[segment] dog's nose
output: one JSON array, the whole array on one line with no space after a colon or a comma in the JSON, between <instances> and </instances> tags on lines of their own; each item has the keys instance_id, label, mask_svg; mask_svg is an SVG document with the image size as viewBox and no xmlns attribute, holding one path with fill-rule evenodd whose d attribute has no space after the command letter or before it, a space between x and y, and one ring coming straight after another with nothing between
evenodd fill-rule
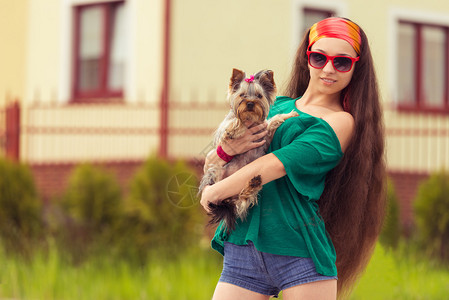
<instances>
[{"instance_id":1,"label":"dog's nose","mask_svg":"<svg viewBox=\"0 0 449 300\"><path fill-rule=\"evenodd\" d=\"M247 102L247 104L246 105L248 110L252 110L254 107L254 103L252 102Z\"/></svg>"}]
</instances>

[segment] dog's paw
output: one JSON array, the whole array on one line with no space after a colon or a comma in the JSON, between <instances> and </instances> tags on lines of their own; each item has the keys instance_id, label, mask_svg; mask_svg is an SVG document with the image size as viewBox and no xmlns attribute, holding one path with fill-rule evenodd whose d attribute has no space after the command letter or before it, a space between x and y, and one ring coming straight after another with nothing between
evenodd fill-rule
<instances>
[{"instance_id":1,"label":"dog's paw","mask_svg":"<svg viewBox=\"0 0 449 300\"><path fill-rule=\"evenodd\" d=\"M298 112L297 112L294 110L293 109L290 113L286 114L287 119L288 118L292 117L296 117L299 116Z\"/></svg>"},{"instance_id":2,"label":"dog's paw","mask_svg":"<svg viewBox=\"0 0 449 300\"><path fill-rule=\"evenodd\" d=\"M262 180L261 175L258 175L254 177L250 180L249 185L250 188L257 188L261 186L262 184Z\"/></svg>"}]
</instances>

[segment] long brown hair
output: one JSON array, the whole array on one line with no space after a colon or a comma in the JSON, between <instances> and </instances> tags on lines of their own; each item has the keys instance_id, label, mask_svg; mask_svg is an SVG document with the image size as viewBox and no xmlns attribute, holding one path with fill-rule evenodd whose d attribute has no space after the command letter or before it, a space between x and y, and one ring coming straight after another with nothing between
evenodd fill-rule
<instances>
[{"instance_id":1,"label":"long brown hair","mask_svg":"<svg viewBox=\"0 0 449 300\"><path fill-rule=\"evenodd\" d=\"M325 189L319 201L320 213L325 222L326 228L332 239L337 254L338 286L339 296L346 295L368 263L382 227L386 204L385 191L385 182L386 176L384 156L384 132L381 107L376 76L367 37L361 28L360 31L362 40L361 47L360 60L355 64L352 78L349 84L341 93L341 101L348 101L351 113L355 121L355 131L350 144L346 150L340 164L327 174ZM295 98L303 95L307 88L310 78L306 51L308 47L308 32L304 38L298 50L291 77L285 95Z\"/></svg>"}]
</instances>

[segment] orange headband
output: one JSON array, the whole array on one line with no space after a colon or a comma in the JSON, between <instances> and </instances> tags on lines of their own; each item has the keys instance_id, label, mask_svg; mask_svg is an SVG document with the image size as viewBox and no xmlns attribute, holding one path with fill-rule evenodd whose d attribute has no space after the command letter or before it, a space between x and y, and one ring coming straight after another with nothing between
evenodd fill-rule
<instances>
[{"instance_id":1,"label":"orange headband","mask_svg":"<svg viewBox=\"0 0 449 300\"><path fill-rule=\"evenodd\" d=\"M309 45L308 49L318 40L325 37L332 38L337 38L342 39L350 43L356 52L360 55L361 38L360 34L360 30L358 26L354 23L348 20L342 18L332 17L316 23L311 27L309 35Z\"/></svg>"}]
</instances>

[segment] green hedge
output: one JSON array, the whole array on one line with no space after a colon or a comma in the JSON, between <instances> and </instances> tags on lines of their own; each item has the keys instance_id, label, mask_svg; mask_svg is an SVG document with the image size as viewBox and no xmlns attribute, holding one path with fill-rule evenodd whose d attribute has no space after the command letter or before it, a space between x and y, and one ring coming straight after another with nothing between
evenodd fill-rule
<instances>
[{"instance_id":1,"label":"green hedge","mask_svg":"<svg viewBox=\"0 0 449 300\"><path fill-rule=\"evenodd\" d=\"M6 249L19 253L26 253L30 251L33 243L37 242L43 236L42 208L41 201L39 200L31 172L27 166L4 159L0 159L0 236Z\"/></svg>"},{"instance_id":2,"label":"green hedge","mask_svg":"<svg viewBox=\"0 0 449 300\"><path fill-rule=\"evenodd\" d=\"M186 163L181 161L169 162L154 156L146 161L131 179L128 193L124 195L118 182L111 172L98 166L83 164L76 167L71 174L65 192L59 198L53 199L46 208L46 215L42 214L42 201L38 198L31 174L27 167L4 160L0 160L0 236L3 242L15 250L19 248L33 248L38 240L46 241L49 236L73 262L81 262L92 255L113 255L118 258L122 257L136 259L140 262L146 260L149 255L154 257L154 252L170 255L182 252L188 247L197 245L204 232L205 215L200 207L197 192L198 181L194 171L190 169Z\"/></svg>"},{"instance_id":3,"label":"green hedge","mask_svg":"<svg viewBox=\"0 0 449 300\"><path fill-rule=\"evenodd\" d=\"M449 262L449 174L445 172L440 172L433 175L427 180L420 185L416 199L414 203L414 208L418 233L418 240L421 246L431 255L438 258L443 261Z\"/></svg>"},{"instance_id":4,"label":"green hedge","mask_svg":"<svg viewBox=\"0 0 449 300\"><path fill-rule=\"evenodd\" d=\"M121 190L116 178L106 170L100 167L87 164L83 164L74 169L69 179L68 185L60 203L63 211L66 217L66 222L62 226L59 237L62 241L65 248L76 259L82 259L92 251L99 250L103 250L111 246L111 240L114 235L123 213L122 211Z\"/></svg>"},{"instance_id":5,"label":"green hedge","mask_svg":"<svg viewBox=\"0 0 449 300\"><path fill-rule=\"evenodd\" d=\"M137 172L131 182L129 195L126 199L125 206L125 214L120 231L122 250L140 259L145 259L150 251L156 249L170 255L182 250L186 247L197 244L203 232L204 224L204 215L198 205L199 201L196 197L198 182L194 172L183 162L179 161L171 163L153 156L149 158Z\"/></svg>"}]
</instances>

